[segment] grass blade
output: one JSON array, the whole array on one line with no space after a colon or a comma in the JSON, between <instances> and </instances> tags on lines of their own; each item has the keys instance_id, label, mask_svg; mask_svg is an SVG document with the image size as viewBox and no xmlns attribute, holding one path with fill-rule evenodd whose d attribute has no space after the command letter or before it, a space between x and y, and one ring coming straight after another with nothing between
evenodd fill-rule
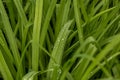
<instances>
[{"instance_id":1,"label":"grass blade","mask_svg":"<svg viewBox=\"0 0 120 80\"><path fill-rule=\"evenodd\" d=\"M4 80L14 80L8 67L2 54L1 50L0 49L0 72L2 73Z\"/></svg>"},{"instance_id":2,"label":"grass blade","mask_svg":"<svg viewBox=\"0 0 120 80\"><path fill-rule=\"evenodd\" d=\"M38 67L39 67L38 63L39 59L39 43L40 39L39 41L41 27L42 15L43 4L43 0L36 0L36 6L35 13L35 17L33 31L33 36L32 49L32 68L34 71L38 71ZM39 3L40 3L40 4L39 5ZM41 66L42 66L42 65L41 64ZM41 68L42 70L42 67Z\"/></svg>"},{"instance_id":3,"label":"grass blade","mask_svg":"<svg viewBox=\"0 0 120 80\"><path fill-rule=\"evenodd\" d=\"M114 39L100 52L96 57L96 61L99 62L105 57L103 56L106 56L109 52L110 51L113 49L114 49L114 47L118 45L120 42L119 38L120 40L120 34L119 34L117 35L116 35ZM88 76L92 69L96 66L96 62L95 61L93 62L92 63L89 67L85 73L85 74L82 78L81 80L85 80L88 79Z\"/></svg>"},{"instance_id":4,"label":"grass blade","mask_svg":"<svg viewBox=\"0 0 120 80\"><path fill-rule=\"evenodd\" d=\"M83 30L80 19L79 20L80 16L80 12L79 11L78 4L77 0L73 0L74 10L76 23L78 32L78 36L79 38L80 44L82 44L84 40L83 35Z\"/></svg>"},{"instance_id":5,"label":"grass blade","mask_svg":"<svg viewBox=\"0 0 120 80\"><path fill-rule=\"evenodd\" d=\"M1 14L4 27L6 36L7 36L8 41L10 45L10 49L11 48L16 64L15 62L17 68L20 61L20 57L17 46L13 32L11 28L11 27L7 14L3 5L2 1L0 0L0 7L1 13L0 14Z\"/></svg>"},{"instance_id":6,"label":"grass blade","mask_svg":"<svg viewBox=\"0 0 120 80\"><path fill-rule=\"evenodd\" d=\"M50 79L54 80L58 79L59 75L58 69L59 71L59 65L61 64L63 52L64 51L65 43L69 33L69 30L68 30L73 21L70 21L66 23L60 32L58 37L56 41L52 52L52 56L53 56L56 62L56 64L51 58L49 64L48 69L54 68L54 69L53 73L48 73L48 79Z\"/></svg>"}]
</instances>

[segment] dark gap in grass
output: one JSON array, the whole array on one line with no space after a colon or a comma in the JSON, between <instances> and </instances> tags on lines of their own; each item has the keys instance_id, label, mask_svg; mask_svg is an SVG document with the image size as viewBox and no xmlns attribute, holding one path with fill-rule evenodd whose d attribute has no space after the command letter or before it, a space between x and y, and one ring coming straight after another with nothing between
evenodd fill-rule
<instances>
[{"instance_id":1,"label":"dark gap in grass","mask_svg":"<svg viewBox=\"0 0 120 80\"><path fill-rule=\"evenodd\" d=\"M18 71L16 65L15 64L13 65L16 72Z\"/></svg>"},{"instance_id":2,"label":"dark gap in grass","mask_svg":"<svg viewBox=\"0 0 120 80\"><path fill-rule=\"evenodd\" d=\"M10 2L7 0L4 1L6 2L3 2L3 4L5 8L9 21L11 25L11 27L13 30L14 32L15 28L15 24L17 23L17 14L18 14L17 10L13 1L11 0L11 2ZM8 11L9 8L7 7L10 6L11 3L13 7L12 6L13 10L13 14L10 14L9 9ZM13 15L14 15L14 19L15 17L14 21L15 22L11 21L10 16ZM9 6L7 6L7 5L8 5ZM12 24L12 22L13 22L13 23Z\"/></svg>"},{"instance_id":3,"label":"dark gap in grass","mask_svg":"<svg viewBox=\"0 0 120 80\"><path fill-rule=\"evenodd\" d=\"M29 0L22 0L22 6L25 7L28 1Z\"/></svg>"},{"instance_id":4,"label":"dark gap in grass","mask_svg":"<svg viewBox=\"0 0 120 80\"><path fill-rule=\"evenodd\" d=\"M45 56L45 66L44 66L46 70L48 68L49 60L50 60L50 56L46 55Z\"/></svg>"},{"instance_id":5,"label":"dark gap in grass","mask_svg":"<svg viewBox=\"0 0 120 80\"><path fill-rule=\"evenodd\" d=\"M76 42L78 41L78 36L77 38L78 35L78 34L74 37L73 38L70 43L70 47L71 46Z\"/></svg>"},{"instance_id":6,"label":"dark gap in grass","mask_svg":"<svg viewBox=\"0 0 120 80\"><path fill-rule=\"evenodd\" d=\"M16 41L18 48L18 49L21 54L21 50L22 48L21 47L22 43L20 41L22 40L21 36L16 36ZM19 32L18 30L17 35L21 35L20 30ZM17 42L18 39L20 43Z\"/></svg>"},{"instance_id":7,"label":"dark gap in grass","mask_svg":"<svg viewBox=\"0 0 120 80\"><path fill-rule=\"evenodd\" d=\"M109 8L113 7L114 5L114 1L110 0L109 3Z\"/></svg>"},{"instance_id":8,"label":"dark gap in grass","mask_svg":"<svg viewBox=\"0 0 120 80\"><path fill-rule=\"evenodd\" d=\"M45 66L44 64L45 69L47 69L50 58L50 56L49 56L43 51L42 50L42 55L44 55L44 60L45 64L44 62ZM49 48L47 44L47 41L44 45L44 48L50 53L52 52L49 52ZM45 41L46 41L46 40L45 39Z\"/></svg>"},{"instance_id":9,"label":"dark gap in grass","mask_svg":"<svg viewBox=\"0 0 120 80\"><path fill-rule=\"evenodd\" d=\"M100 13L103 6L102 6L96 11L95 15L96 14Z\"/></svg>"},{"instance_id":10,"label":"dark gap in grass","mask_svg":"<svg viewBox=\"0 0 120 80\"><path fill-rule=\"evenodd\" d=\"M101 18L96 18L98 19L94 20L86 25L83 29L84 34L85 38L89 37L90 36L94 36L92 35L96 34L97 28L99 27L101 20Z\"/></svg>"},{"instance_id":11,"label":"dark gap in grass","mask_svg":"<svg viewBox=\"0 0 120 80\"><path fill-rule=\"evenodd\" d=\"M2 76L1 75L0 80L3 80Z\"/></svg>"},{"instance_id":12,"label":"dark gap in grass","mask_svg":"<svg viewBox=\"0 0 120 80\"><path fill-rule=\"evenodd\" d=\"M70 20L74 18L74 10L73 12L74 8L72 3L71 3L69 12L68 16L68 20Z\"/></svg>"},{"instance_id":13,"label":"dark gap in grass","mask_svg":"<svg viewBox=\"0 0 120 80\"><path fill-rule=\"evenodd\" d=\"M70 28L74 31L78 30L77 29L77 27L76 22L73 27Z\"/></svg>"},{"instance_id":14,"label":"dark gap in grass","mask_svg":"<svg viewBox=\"0 0 120 80\"><path fill-rule=\"evenodd\" d=\"M4 34L6 33L3 27L3 32L2 32L5 40L8 47L10 47L9 42L8 40L7 42L7 36ZM10 48L10 50L11 50L11 49Z\"/></svg>"},{"instance_id":15,"label":"dark gap in grass","mask_svg":"<svg viewBox=\"0 0 120 80\"><path fill-rule=\"evenodd\" d=\"M65 56L65 57L63 57L63 59L62 59L62 64L63 64L74 56L74 54L76 51L79 48L80 45L76 47L73 49L70 52L69 54L67 54L67 56L65 56L66 54L63 54L63 56ZM73 38L69 44L65 45L71 47L74 43L77 42L78 40L75 41L77 35L78 36L77 34L75 37L73 37ZM67 47L65 47L65 50L67 50ZM77 38L78 39L78 38Z\"/></svg>"},{"instance_id":16,"label":"dark gap in grass","mask_svg":"<svg viewBox=\"0 0 120 80\"><path fill-rule=\"evenodd\" d=\"M46 40L46 44L45 45L46 45L46 48L48 52L50 52L51 53L52 50L54 45L54 43L51 42L53 42L51 37L50 37L50 32L48 30L47 35L45 39ZM49 44L48 44L48 41L49 41ZM48 39L49 39L49 40ZM47 41L48 40L48 41Z\"/></svg>"},{"instance_id":17,"label":"dark gap in grass","mask_svg":"<svg viewBox=\"0 0 120 80\"><path fill-rule=\"evenodd\" d=\"M49 57L45 52L42 51L42 54L46 56L44 58L46 59L44 59L46 63L44 64L48 64L50 59L50 55ZM45 49L49 52L49 48L48 50L49 47L47 45L47 41L44 45ZM49 65L44 65L47 67Z\"/></svg>"},{"instance_id":18,"label":"dark gap in grass","mask_svg":"<svg viewBox=\"0 0 120 80\"><path fill-rule=\"evenodd\" d=\"M60 4L61 0L57 0L57 4Z\"/></svg>"},{"instance_id":19,"label":"dark gap in grass","mask_svg":"<svg viewBox=\"0 0 120 80\"><path fill-rule=\"evenodd\" d=\"M27 58L27 55L31 56L30 55L30 53L26 52L25 56L26 56L24 59L24 63L21 64L25 67L22 67L26 70L23 72L27 74L31 69L30 65L29 64L29 58ZM24 75L25 75L25 74L24 73Z\"/></svg>"},{"instance_id":20,"label":"dark gap in grass","mask_svg":"<svg viewBox=\"0 0 120 80\"><path fill-rule=\"evenodd\" d=\"M25 72L24 70L25 74L24 75L28 73L29 72L29 68L27 67L30 66L26 64L25 67Z\"/></svg>"},{"instance_id":21,"label":"dark gap in grass","mask_svg":"<svg viewBox=\"0 0 120 80\"><path fill-rule=\"evenodd\" d=\"M103 0L98 0L96 4L95 3L95 8L99 3Z\"/></svg>"},{"instance_id":22,"label":"dark gap in grass","mask_svg":"<svg viewBox=\"0 0 120 80\"><path fill-rule=\"evenodd\" d=\"M68 59L71 59L74 54L74 50L72 50L67 56L62 59L62 64L61 62L62 66L68 61L70 60ZM63 56L64 56L64 55L63 54Z\"/></svg>"},{"instance_id":23,"label":"dark gap in grass","mask_svg":"<svg viewBox=\"0 0 120 80\"><path fill-rule=\"evenodd\" d=\"M86 10L88 14L90 14L92 9L95 5L95 3L93 6L94 0L89 0L88 4L86 6Z\"/></svg>"},{"instance_id":24,"label":"dark gap in grass","mask_svg":"<svg viewBox=\"0 0 120 80\"><path fill-rule=\"evenodd\" d=\"M0 27L1 31L4 27L3 28L3 23L1 17L1 11L0 13Z\"/></svg>"},{"instance_id":25,"label":"dark gap in grass","mask_svg":"<svg viewBox=\"0 0 120 80\"><path fill-rule=\"evenodd\" d=\"M30 17L29 10L26 11L26 17L28 21Z\"/></svg>"},{"instance_id":26,"label":"dark gap in grass","mask_svg":"<svg viewBox=\"0 0 120 80\"><path fill-rule=\"evenodd\" d=\"M91 4L93 1L94 0L89 0L89 3L87 4Z\"/></svg>"},{"instance_id":27,"label":"dark gap in grass","mask_svg":"<svg viewBox=\"0 0 120 80\"><path fill-rule=\"evenodd\" d=\"M72 72L73 70L76 66L80 59L81 58L77 58L74 62L75 63L71 63L73 64L70 69L69 72Z\"/></svg>"},{"instance_id":28,"label":"dark gap in grass","mask_svg":"<svg viewBox=\"0 0 120 80\"><path fill-rule=\"evenodd\" d=\"M103 71L102 73L102 70L98 70L100 71L96 71L98 72L92 76L89 80L94 80L99 79L102 75Z\"/></svg>"},{"instance_id":29,"label":"dark gap in grass","mask_svg":"<svg viewBox=\"0 0 120 80\"><path fill-rule=\"evenodd\" d=\"M10 18L10 14L8 9L7 4L10 4L10 1L9 3L5 1L6 2L3 2L4 7L6 11L9 21L11 25L11 27L14 31L15 27L16 26L13 26L11 21Z\"/></svg>"},{"instance_id":30,"label":"dark gap in grass","mask_svg":"<svg viewBox=\"0 0 120 80\"><path fill-rule=\"evenodd\" d=\"M86 12L89 13L90 13L91 7L91 5L87 5L86 8ZM90 1L91 1L92 0L90 0ZM89 14L88 13L88 15L89 15Z\"/></svg>"},{"instance_id":31,"label":"dark gap in grass","mask_svg":"<svg viewBox=\"0 0 120 80\"><path fill-rule=\"evenodd\" d=\"M56 15L56 10L55 12L56 8L55 6L55 11L54 9L53 14L49 23L51 28L53 32L54 33L55 33L55 29L56 25L55 26L56 23L56 19L57 21L56 17L57 13Z\"/></svg>"},{"instance_id":32,"label":"dark gap in grass","mask_svg":"<svg viewBox=\"0 0 120 80\"><path fill-rule=\"evenodd\" d=\"M81 10L80 8L79 10L81 14L81 19L83 22L84 24L85 20Z\"/></svg>"},{"instance_id":33,"label":"dark gap in grass","mask_svg":"<svg viewBox=\"0 0 120 80\"><path fill-rule=\"evenodd\" d=\"M55 23L56 19L54 18L53 17L51 21L50 19L50 26L52 29L53 33L55 33Z\"/></svg>"}]
</instances>

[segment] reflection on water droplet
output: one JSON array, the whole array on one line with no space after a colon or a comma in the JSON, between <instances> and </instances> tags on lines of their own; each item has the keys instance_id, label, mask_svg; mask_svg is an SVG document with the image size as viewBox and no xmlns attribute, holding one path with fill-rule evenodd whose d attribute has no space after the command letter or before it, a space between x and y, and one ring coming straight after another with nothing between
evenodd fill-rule
<instances>
[{"instance_id":1,"label":"reflection on water droplet","mask_svg":"<svg viewBox=\"0 0 120 80\"><path fill-rule=\"evenodd\" d=\"M60 68L57 70L58 74L57 80L59 80L60 76L62 72Z\"/></svg>"},{"instance_id":2,"label":"reflection on water droplet","mask_svg":"<svg viewBox=\"0 0 120 80\"><path fill-rule=\"evenodd\" d=\"M93 72L90 72L90 74L93 74Z\"/></svg>"},{"instance_id":3,"label":"reflection on water droplet","mask_svg":"<svg viewBox=\"0 0 120 80\"><path fill-rule=\"evenodd\" d=\"M60 42L60 39L58 39L58 42Z\"/></svg>"},{"instance_id":4,"label":"reflection on water droplet","mask_svg":"<svg viewBox=\"0 0 120 80\"><path fill-rule=\"evenodd\" d=\"M54 64L55 68L56 66L57 72L57 80L59 80L60 76L62 72L61 68L60 70L60 65L58 64Z\"/></svg>"},{"instance_id":5,"label":"reflection on water droplet","mask_svg":"<svg viewBox=\"0 0 120 80\"><path fill-rule=\"evenodd\" d=\"M58 69L58 73L61 74L62 73L61 69Z\"/></svg>"},{"instance_id":6,"label":"reflection on water droplet","mask_svg":"<svg viewBox=\"0 0 120 80\"><path fill-rule=\"evenodd\" d=\"M92 74L93 76L93 72L90 72L88 77L86 78L89 79Z\"/></svg>"},{"instance_id":7,"label":"reflection on water droplet","mask_svg":"<svg viewBox=\"0 0 120 80\"><path fill-rule=\"evenodd\" d=\"M64 40L64 38L61 39Z\"/></svg>"}]
</instances>

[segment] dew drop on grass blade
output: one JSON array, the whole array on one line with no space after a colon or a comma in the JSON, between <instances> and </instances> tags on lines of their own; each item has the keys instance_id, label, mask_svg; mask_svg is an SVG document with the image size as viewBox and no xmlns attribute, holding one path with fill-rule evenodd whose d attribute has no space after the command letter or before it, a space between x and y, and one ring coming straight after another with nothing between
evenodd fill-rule
<instances>
[{"instance_id":1,"label":"dew drop on grass blade","mask_svg":"<svg viewBox=\"0 0 120 80\"><path fill-rule=\"evenodd\" d=\"M73 21L73 20L69 21L68 21L61 30L58 36L53 49L52 54L53 58L55 59L56 63L55 63L51 58L48 66L48 70L49 69L53 68L53 70L54 68L53 73L48 73L48 76L47 74L48 78L49 78L53 80L57 80L57 79L59 75L59 71L60 67L59 69L62 59L62 57L65 45L67 38L70 32L69 30L68 30L71 25Z\"/></svg>"}]
</instances>

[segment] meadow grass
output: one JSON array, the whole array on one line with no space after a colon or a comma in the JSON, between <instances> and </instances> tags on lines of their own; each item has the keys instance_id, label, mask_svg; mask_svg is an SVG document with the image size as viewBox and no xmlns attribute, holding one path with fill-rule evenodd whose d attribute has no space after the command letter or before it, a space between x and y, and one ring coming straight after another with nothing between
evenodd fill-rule
<instances>
[{"instance_id":1,"label":"meadow grass","mask_svg":"<svg viewBox=\"0 0 120 80\"><path fill-rule=\"evenodd\" d=\"M0 0L0 80L120 80L120 0Z\"/></svg>"}]
</instances>

